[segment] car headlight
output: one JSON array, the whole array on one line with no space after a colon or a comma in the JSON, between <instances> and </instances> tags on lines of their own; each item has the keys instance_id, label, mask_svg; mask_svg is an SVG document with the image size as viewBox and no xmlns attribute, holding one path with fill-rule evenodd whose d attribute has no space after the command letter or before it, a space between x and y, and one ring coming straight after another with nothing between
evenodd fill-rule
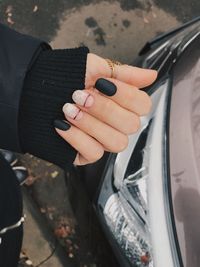
<instances>
[{"instance_id":1,"label":"car headlight","mask_svg":"<svg viewBox=\"0 0 200 267\"><path fill-rule=\"evenodd\" d=\"M117 191L109 197L104 208L104 215L107 223L115 238L129 260L131 262L136 266L153 266L153 262L148 217L147 181L148 177L148 149L146 145L148 146L148 142L147 138L149 135L151 124L150 122L149 124L142 132L139 137L129 162L123 179L118 179L118 175L113 177L115 177L114 184Z\"/></svg>"},{"instance_id":2,"label":"car headlight","mask_svg":"<svg viewBox=\"0 0 200 267\"><path fill-rule=\"evenodd\" d=\"M154 218L156 213L157 208L159 217L157 223L166 224L166 217L162 217L165 211L161 214L159 210L163 208L164 204L160 203L160 207L156 207L156 203L152 201L152 186L148 185L153 181L152 176L152 148L155 138L155 134L156 123L160 128L160 136L158 136L158 146L162 153L162 146L163 140L162 136L163 122L166 111L168 81L160 85L159 89L152 94L153 108L151 113L146 117L142 118L142 127L139 133L130 136L129 145L127 149L116 156L112 156L104 175L104 179L98 201L102 216L113 238L129 263L127 266L139 267L168 266L159 263L161 255L157 257L154 246L156 246L160 243L152 239L152 229L154 236L155 232ZM174 266L167 250L167 242L165 239L165 251L168 258L167 263L170 267ZM158 177L153 178L159 179L161 187L163 186L163 176L161 172ZM163 195L163 188L157 190L161 190L160 195ZM163 238L170 238L167 234ZM161 203L163 198L159 196ZM154 169L156 166L156 162L154 162ZM161 160L157 165L162 164ZM160 235L160 233L155 234Z\"/></svg>"}]
</instances>

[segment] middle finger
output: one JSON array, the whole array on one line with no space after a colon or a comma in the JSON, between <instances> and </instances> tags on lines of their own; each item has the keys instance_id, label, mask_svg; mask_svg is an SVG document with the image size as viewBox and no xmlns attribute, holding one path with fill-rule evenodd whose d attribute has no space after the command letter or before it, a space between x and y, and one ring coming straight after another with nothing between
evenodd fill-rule
<instances>
[{"instance_id":1,"label":"middle finger","mask_svg":"<svg viewBox=\"0 0 200 267\"><path fill-rule=\"evenodd\" d=\"M74 102L79 106L79 108L85 111L101 121L102 121L114 128L126 134L130 134L135 133L138 129L140 125L140 120L138 115L126 109L125 109L115 102L99 93L91 89L92 90L78 90L74 92L73 97ZM93 100L93 103L90 101Z\"/></svg>"}]
</instances>

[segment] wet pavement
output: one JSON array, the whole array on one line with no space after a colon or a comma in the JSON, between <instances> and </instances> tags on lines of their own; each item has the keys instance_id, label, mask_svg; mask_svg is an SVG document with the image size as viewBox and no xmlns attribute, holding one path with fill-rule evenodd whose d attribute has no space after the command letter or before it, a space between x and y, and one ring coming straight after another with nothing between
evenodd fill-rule
<instances>
[{"instance_id":1,"label":"wet pavement","mask_svg":"<svg viewBox=\"0 0 200 267\"><path fill-rule=\"evenodd\" d=\"M89 46L91 51L105 57L115 58L123 62L130 63L147 40L161 33L177 26L191 19L200 14L200 0L179 0L175 1L165 0L112 0L108 1L94 0L31 0L27 1L19 0L0 0L0 21L18 30L46 40L55 48L75 47L81 45ZM100 266L94 255L92 256L88 248L78 234L78 224L74 218L69 202L65 185L63 172L55 166L28 156L26 156L21 159L29 170L29 182L26 189L36 205L40 213L44 218L51 232L56 236L63 247L66 258L71 259L78 266L96 267ZM27 247L27 244L33 242L30 231L30 224L25 226L25 241L24 246ZM35 255L32 260L35 266L39 265ZM28 252L29 256L33 255L32 252ZM36 253L44 253L40 251Z\"/></svg>"}]
</instances>

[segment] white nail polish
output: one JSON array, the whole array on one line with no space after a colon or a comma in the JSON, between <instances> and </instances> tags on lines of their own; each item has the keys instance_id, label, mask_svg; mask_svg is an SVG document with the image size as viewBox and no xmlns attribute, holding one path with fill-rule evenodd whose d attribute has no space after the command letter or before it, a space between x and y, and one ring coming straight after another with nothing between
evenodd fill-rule
<instances>
[{"instance_id":1,"label":"white nail polish","mask_svg":"<svg viewBox=\"0 0 200 267\"><path fill-rule=\"evenodd\" d=\"M73 119L75 119L78 114L79 114L80 110L79 108L74 105L70 103L68 103L63 106L63 111L65 114L67 116Z\"/></svg>"},{"instance_id":2,"label":"white nail polish","mask_svg":"<svg viewBox=\"0 0 200 267\"><path fill-rule=\"evenodd\" d=\"M90 94L82 90L77 90L73 93L72 97L73 101L77 104L83 106L85 106L85 104L89 95Z\"/></svg>"},{"instance_id":3,"label":"white nail polish","mask_svg":"<svg viewBox=\"0 0 200 267\"><path fill-rule=\"evenodd\" d=\"M85 91L82 90L78 90L73 93L72 98L76 104L77 104L81 106L87 107L91 107L93 105L94 101L94 97L89 93Z\"/></svg>"}]
</instances>

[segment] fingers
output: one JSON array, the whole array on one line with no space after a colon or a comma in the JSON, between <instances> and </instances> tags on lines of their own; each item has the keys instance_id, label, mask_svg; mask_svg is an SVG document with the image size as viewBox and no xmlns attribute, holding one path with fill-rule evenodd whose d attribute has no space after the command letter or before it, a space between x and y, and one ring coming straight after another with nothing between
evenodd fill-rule
<instances>
[{"instance_id":1,"label":"fingers","mask_svg":"<svg viewBox=\"0 0 200 267\"><path fill-rule=\"evenodd\" d=\"M140 90L136 87L112 78L103 79L101 78L96 82L95 86L100 92L104 93L104 95L110 96L110 98L124 108L129 110L132 112L136 113L140 116L144 116L144 115L148 114L151 108L151 99L146 92ZM111 94L107 94L108 88L110 88L109 93ZM114 87L112 86L110 85L114 85Z\"/></svg>"},{"instance_id":2,"label":"fingers","mask_svg":"<svg viewBox=\"0 0 200 267\"><path fill-rule=\"evenodd\" d=\"M100 94L99 94L93 90L78 90L74 92L72 97L75 103L79 105L79 108L101 121L104 122L114 128L125 134L130 134L135 133L138 129L140 125L140 119L138 115L123 108L116 103Z\"/></svg>"},{"instance_id":3,"label":"fingers","mask_svg":"<svg viewBox=\"0 0 200 267\"><path fill-rule=\"evenodd\" d=\"M57 133L67 142L78 151L74 164L82 165L94 162L101 158L105 150L117 153L124 150L128 144L128 134L136 132L140 126L140 120L139 116L145 115L149 112L151 105L151 101L147 94L137 89L148 86L154 82L157 76L157 72L153 70L147 70L125 65L119 66L115 65L114 74L115 79L109 78L111 74L110 68L105 60L93 54L88 54L85 80L86 90L80 92L76 95L74 100L78 105L66 104L63 108L66 118L71 124L61 121L55 125ZM103 77L107 78L107 82L103 78L96 86L101 93L91 89L94 85L97 79Z\"/></svg>"},{"instance_id":4,"label":"fingers","mask_svg":"<svg viewBox=\"0 0 200 267\"><path fill-rule=\"evenodd\" d=\"M157 71L148 69L146 69L135 67L128 65L123 65L119 66L115 65L115 78L126 83L128 83L135 86L139 88L142 88L150 85L156 80L157 76Z\"/></svg>"},{"instance_id":5,"label":"fingers","mask_svg":"<svg viewBox=\"0 0 200 267\"><path fill-rule=\"evenodd\" d=\"M119 66L115 65L114 74L115 78L123 82L130 84L139 88L142 88L148 86L154 82L156 80L157 76L157 72L154 70L138 68L139 67L133 67L129 65L123 65ZM103 58L91 53L89 53L87 58L86 77L85 81L86 89L92 87L97 79L103 77L107 78L111 77L111 70L106 60Z\"/></svg>"},{"instance_id":6,"label":"fingers","mask_svg":"<svg viewBox=\"0 0 200 267\"><path fill-rule=\"evenodd\" d=\"M104 148L109 151L115 153L119 152L123 150L127 147L128 143L128 136L116 130L110 126L104 123L96 118L85 112L80 110L79 108L72 104L67 103L69 104L64 105L63 110L64 113L67 120L72 124L101 143ZM89 146L88 149L90 149Z\"/></svg>"},{"instance_id":7,"label":"fingers","mask_svg":"<svg viewBox=\"0 0 200 267\"><path fill-rule=\"evenodd\" d=\"M104 153L104 149L100 143L98 142L93 138L82 131L76 127L64 121L58 120L54 120L54 125L58 134L75 149L78 153L76 158L74 164L79 165L84 165L90 163L92 163L98 160L102 157Z\"/></svg>"}]
</instances>

